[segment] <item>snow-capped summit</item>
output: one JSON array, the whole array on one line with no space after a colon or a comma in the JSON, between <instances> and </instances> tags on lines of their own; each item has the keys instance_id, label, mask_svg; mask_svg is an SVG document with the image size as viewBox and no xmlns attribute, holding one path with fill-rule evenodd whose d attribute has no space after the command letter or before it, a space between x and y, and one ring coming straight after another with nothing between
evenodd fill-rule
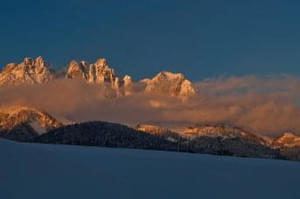
<instances>
[{"instance_id":1,"label":"snow-capped summit","mask_svg":"<svg viewBox=\"0 0 300 199\"><path fill-rule=\"evenodd\" d=\"M274 140L275 143L282 145L286 147L300 147L300 136L298 136L294 134L289 132L285 132L285 133Z\"/></svg>"},{"instance_id":2,"label":"snow-capped summit","mask_svg":"<svg viewBox=\"0 0 300 199\"><path fill-rule=\"evenodd\" d=\"M0 74L0 86L7 85L16 85L27 84L44 83L48 82L54 78L54 72L49 68L49 64L41 57L37 57L35 60L31 58L27 57L26 57L23 62L19 64L11 63L6 66L2 71Z\"/></svg>"},{"instance_id":3,"label":"snow-capped summit","mask_svg":"<svg viewBox=\"0 0 300 199\"><path fill-rule=\"evenodd\" d=\"M41 56L34 59L27 56L21 64L10 63L4 68L0 74L0 86L9 85L38 84L46 83L52 80L54 80L63 76L67 79L77 80L81 80L91 84L101 84L113 89L115 92L115 96L131 95L136 92L141 92L159 94L165 94L171 96L177 96L186 98L195 94L196 92L192 83L186 79L184 75L180 73L173 73L164 71L159 73L152 79L145 79L138 82L133 82L130 76L126 74L123 78L116 76L114 69L108 65L108 61L104 58L100 58L94 64L89 64L85 61L78 62L73 60L69 63L67 69L62 73L50 69L49 65Z\"/></svg>"},{"instance_id":4,"label":"snow-capped summit","mask_svg":"<svg viewBox=\"0 0 300 199\"><path fill-rule=\"evenodd\" d=\"M116 77L114 70L115 69L110 68L108 64L107 65L107 60L104 58L99 58L95 63L90 65L89 70L88 81L94 83L107 83L112 85L112 87L115 83Z\"/></svg>"},{"instance_id":5,"label":"snow-capped summit","mask_svg":"<svg viewBox=\"0 0 300 199\"><path fill-rule=\"evenodd\" d=\"M131 84L132 84L132 80L131 76L127 75L125 75L123 79L125 87L126 86L127 86Z\"/></svg>"},{"instance_id":6,"label":"snow-capped summit","mask_svg":"<svg viewBox=\"0 0 300 199\"><path fill-rule=\"evenodd\" d=\"M69 65L67 69L66 78L71 79L78 79L87 80L88 65L87 63L83 61L79 63L77 61L73 60L69 63Z\"/></svg>"},{"instance_id":7,"label":"snow-capped summit","mask_svg":"<svg viewBox=\"0 0 300 199\"><path fill-rule=\"evenodd\" d=\"M45 129L43 130L48 130L54 128L56 128L62 125L61 123L47 113L39 110L38 109L24 106L18 106L14 107L9 107L4 109L0 109L0 128L1 130L6 129L11 129L18 125L28 123L28 124L32 124L34 123L39 125L42 129L38 129L40 130Z\"/></svg>"},{"instance_id":8,"label":"snow-capped summit","mask_svg":"<svg viewBox=\"0 0 300 199\"><path fill-rule=\"evenodd\" d=\"M150 93L161 93L168 94L172 96L190 96L195 94L195 89L193 85L190 81L186 79L184 75L180 73L173 73L164 71L159 73L152 79L145 79L141 81L146 84L145 91L145 92Z\"/></svg>"},{"instance_id":9,"label":"snow-capped summit","mask_svg":"<svg viewBox=\"0 0 300 199\"><path fill-rule=\"evenodd\" d=\"M79 63L74 60L72 60L67 68L67 72L65 76L68 79L79 79L87 81L89 83L105 84L109 85L113 88L117 89L123 85L123 80L116 76L114 70L115 69L110 68L105 58L100 58L93 64L89 65L86 61L82 61Z\"/></svg>"},{"instance_id":10,"label":"snow-capped summit","mask_svg":"<svg viewBox=\"0 0 300 199\"><path fill-rule=\"evenodd\" d=\"M27 141L40 134L42 134L52 129L62 126L62 124L53 117L45 112L38 110L34 108L21 106L15 107L10 107L0 110L0 136L16 140Z\"/></svg>"}]
</instances>

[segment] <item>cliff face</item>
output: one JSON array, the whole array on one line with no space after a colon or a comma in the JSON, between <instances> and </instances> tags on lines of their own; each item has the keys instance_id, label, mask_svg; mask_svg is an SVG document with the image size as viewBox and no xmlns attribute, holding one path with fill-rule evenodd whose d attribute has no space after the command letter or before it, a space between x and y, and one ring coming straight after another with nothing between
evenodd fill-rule
<instances>
[{"instance_id":1,"label":"cliff face","mask_svg":"<svg viewBox=\"0 0 300 199\"><path fill-rule=\"evenodd\" d=\"M45 83L50 81L55 78L54 77L54 71L50 69L48 63L44 61L42 57L37 57L35 60L31 58L25 58L24 61L19 64L11 63L6 66L2 71L0 74L0 86L9 85L33 84L38 83Z\"/></svg>"},{"instance_id":2,"label":"cliff face","mask_svg":"<svg viewBox=\"0 0 300 199\"><path fill-rule=\"evenodd\" d=\"M150 79L145 79L141 82L145 84L145 92L148 93L156 93L161 94L159 93L167 94L173 96L191 96L195 94L196 92L194 87L190 81L186 79L184 75L180 73L163 72L159 72L154 78Z\"/></svg>"},{"instance_id":3,"label":"cliff face","mask_svg":"<svg viewBox=\"0 0 300 199\"><path fill-rule=\"evenodd\" d=\"M184 75L180 73L162 72L158 73L153 79L145 79L137 82L133 82L130 76L126 75L122 78L116 75L114 69L109 66L105 58L100 58L94 64L89 64L85 61L78 62L74 60L71 61L63 75L66 79L77 80L81 80L91 84L101 84L112 89L116 92L116 96L130 95L136 92L142 92L156 94L162 94L171 96L188 97L194 95L196 91L192 83L186 79ZM7 65L0 74L0 86L12 85L16 86L26 84L42 84L60 78L61 74L50 68L48 63L41 57L37 57L36 59L29 58L25 58L23 62L19 64L12 63ZM137 86L138 91L134 90Z\"/></svg>"},{"instance_id":4,"label":"cliff face","mask_svg":"<svg viewBox=\"0 0 300 199\"><path fill-rule=\"evenodd\" d=\"M124 79L119 78L115 73L113 69L107 64L107 60L103 58L99 58L94 64L89 64L85 61L81 61L80 63L76 62L78 61L72 60L67 68L67 71L65 77L68 79L74 79L83 80L89 83L104 84L105 84L115 89L119 89L122 87L127 85L129 79L131 80L130 76L125 75Z\"/></svg>"}]
</instances>

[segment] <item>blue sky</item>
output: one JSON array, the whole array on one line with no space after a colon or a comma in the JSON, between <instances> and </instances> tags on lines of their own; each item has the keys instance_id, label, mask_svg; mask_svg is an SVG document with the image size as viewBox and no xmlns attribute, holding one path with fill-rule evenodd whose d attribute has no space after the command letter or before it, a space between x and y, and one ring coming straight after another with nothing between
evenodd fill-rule
<instances>
[{"instance_id":1,"label":"blue sky","mask_svg":"<svg viewBox=\"0 0 300 199\"><path fill-rule=\"evenodd\" d=\"M21 62L25 56L35 57L41 55L55 67L65 66L72 59L94 61L100 57L108 58L110 65L121 75L128 73L136 79L152 76L163 69L174 72L183 72L190 80L196 80L223 75L234 75L287 73L296 75L300 75L300 1L276 0L243 1L217 0L206 1L180 0L109 0L105 1L97 0L48 0L41 1L3 0L0 7L0 67L4 66L10 62Z\"/></svg>"}]
</instances>

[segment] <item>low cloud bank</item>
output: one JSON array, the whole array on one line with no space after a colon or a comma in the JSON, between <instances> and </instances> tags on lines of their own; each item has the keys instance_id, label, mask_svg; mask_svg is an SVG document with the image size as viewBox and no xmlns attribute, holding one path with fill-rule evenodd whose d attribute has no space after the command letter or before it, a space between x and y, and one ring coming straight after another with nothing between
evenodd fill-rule
<instances>
[{"instance_id":1,"label":"low cloud bank","mask_svg":"<svg viewBox=\"0 0 300 199\"><path fill-rule=\"evenodd\" d=\"M136 92L129 96L115 97L115 92L107 87L73 80L57 80L46 84L16 87L8 87L0 89L0 107L4 107L16 105L23 105L36 107L50 113L59 119L68 122L98 120L103 120L124 123L132 125L139 123L148 123L171 127L191 125L207 123L227 123L245 128L262 134L275 136L284 131L292 131L300 135L300 108L299 104L300 84L300 78L286 75L264 77L252 76L236 77L209 79L204 81L196 82L195 85L197 92L195 96L185 99L161 95L144 94L143 92Z\"/></svg>"}]
</instances>

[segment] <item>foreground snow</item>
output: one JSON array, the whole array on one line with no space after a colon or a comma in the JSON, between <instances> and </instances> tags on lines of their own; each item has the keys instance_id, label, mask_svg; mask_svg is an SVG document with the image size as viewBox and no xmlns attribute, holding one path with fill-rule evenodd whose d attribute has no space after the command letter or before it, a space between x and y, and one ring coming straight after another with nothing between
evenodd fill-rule
<instances>
[{"instance_id":1,"label":"foreground snow","mask_svg":"<svg viewBox=\"0 0 300 199\"><path fill-rule=\"evenodd\" d=\"M122 149L87 147L55 145L31 144L18 143L0 139L0 198L28 198L32 199L39 198L73 198L149 198L153 199L162 198L259 198L283 199L300 198L300 193L298 185L300 177L300 163L288 161L249 159L192 154Z\"/></svg>"}]
</instances>

